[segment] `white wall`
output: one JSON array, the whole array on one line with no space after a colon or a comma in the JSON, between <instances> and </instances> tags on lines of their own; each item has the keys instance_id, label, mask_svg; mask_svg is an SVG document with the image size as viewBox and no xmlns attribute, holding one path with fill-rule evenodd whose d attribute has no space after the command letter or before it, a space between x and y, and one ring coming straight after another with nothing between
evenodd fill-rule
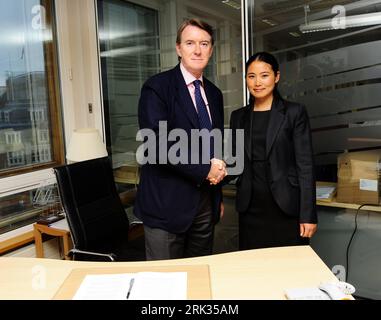
<instances>
[{"instance_id":1,"label":"white wall","mask_svg":"<svg viewBox=\"0 0 381 320\"><path fill-rule=\"evenodd\" d=\"M57 35L58 41L59 59L62 101L65 130L65 139L67 144L70 140L71 134L74 129L86 127L94 127L98 129L104 137L103 113L100 81L98 48L95 4L94 0L61 0L56 2ZM89 103L91 103L93 108L93 112L89 113Z\"/></svg>"}]
</instances>

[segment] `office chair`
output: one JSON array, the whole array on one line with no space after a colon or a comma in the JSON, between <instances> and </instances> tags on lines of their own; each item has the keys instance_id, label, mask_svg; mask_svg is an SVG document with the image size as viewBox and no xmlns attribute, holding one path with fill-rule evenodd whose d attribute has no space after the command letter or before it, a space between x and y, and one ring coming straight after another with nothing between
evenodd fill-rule
<instances>
[{"instance_id":1,"label":"office chair","mask_svg":"<svg viewBox=\"0 0 381 320\"><path fill-rule=\"evenodd\" d=\"M122 261L145 260L144 236L131 241L128 240L130 225L128 217L122 204L114 182L113 173L109 158L105 157L61 166L54 168L60 196L66 215L74 247L70 253L74 260L109 261Z\"/></svg>"}]
</instances>

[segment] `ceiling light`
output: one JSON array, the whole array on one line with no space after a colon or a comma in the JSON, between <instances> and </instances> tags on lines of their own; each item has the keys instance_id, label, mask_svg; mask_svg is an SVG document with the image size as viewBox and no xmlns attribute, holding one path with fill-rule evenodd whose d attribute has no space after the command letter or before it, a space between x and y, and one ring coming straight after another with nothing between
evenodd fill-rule
<instances>
[{"instance_id":1,"label":"ceiling light","mask_svg":"<svg viewBox=\"0 0 381 320\"><path fill-rule=\"evenodd\" d=\"M381 12L377 12L375 13L363 14L359 15L347 16L340 18L343 22L339 24L335 23L335 18L318 20L312 21L305 24L299 26L299 30L303 33L306 33L319 31L344 29L354 27L358 27L376 25L381 24Z\"/></svg>"},{"instance_id":2,"label":"ceiling light","mask_svg":"<svg viewBox=\"0 0 381 320\"><path fill-rule=\"evenodd\" d=\"M279 24L274 21L269 19L262 19L262 23L263 22L271 26L275 26Z\"/></svg>"},{"instance_id":3,"label":"ceiling light","mask_svg":"<svg viewBox=\"0 0 381 320\"><path fill-rule=\"evenodd\" d=\"M241 4L235 1L231 0L222 0L222 4L223 3L238 10L242 9L241 8Z\"/></svg>"}]
</instances>

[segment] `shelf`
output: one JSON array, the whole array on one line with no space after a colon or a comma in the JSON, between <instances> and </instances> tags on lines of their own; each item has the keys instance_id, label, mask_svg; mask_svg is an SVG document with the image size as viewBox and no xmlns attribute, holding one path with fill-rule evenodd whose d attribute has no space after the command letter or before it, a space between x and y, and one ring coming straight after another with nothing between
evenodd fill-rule
<instances>
[{"instance_id":1,"label":"shelf","mask_svg":"<svg viewBox=\"0 0 381 320\"><path fill-rule=\"evenodd\" d=\"M333 207L350 209L357 210L361 204L345 203L336 202L334 198L332 201L322 201L318 200L317 199L316 204L320 206ZM381 212L381 206L373 205L365 205L367 206L363 206L360 210L371 211L377 212Z\"/></svg>"}]
</instances>

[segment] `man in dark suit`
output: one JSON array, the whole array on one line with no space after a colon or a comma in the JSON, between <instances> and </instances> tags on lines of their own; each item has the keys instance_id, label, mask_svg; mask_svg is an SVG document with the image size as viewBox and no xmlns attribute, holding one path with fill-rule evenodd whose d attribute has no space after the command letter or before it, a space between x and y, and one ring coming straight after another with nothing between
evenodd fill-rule
<instances>
[{"instance_id":1,"label":"man in dark suit","mask_svg":"<svg viewBox=\"0 0 381 320\"><path fill-rule=\"evenodd\" d=\"M218 183L226 176L225 164L220 160L212 158L215 150L208 150L208 161L196 163L190 159L196 150L191 150L191 132L196 129L223 130L223 99L221 91L203 76L203 72L213 52L213 32L211 26L199 20L193 19L184 21L177 32L176 49L180 62L175 68L158 74L148 79L142 87L138 113L140 129L148 129L154 132L158 148L154 156L155 160L143 165L135 205L135 215L143 221L145 236L147 260L168 259L212 254L213 234L214 226L223 211L221 187ZM162 159L163 151L166 155L175 142L171 141L162 142L160 128L164 121L168 131L181 128L186 134L186 161L179 163L171 163L170 159ZM205 141L202 140L197 152L205 150Z\"/></svg>"}]
</instances>

